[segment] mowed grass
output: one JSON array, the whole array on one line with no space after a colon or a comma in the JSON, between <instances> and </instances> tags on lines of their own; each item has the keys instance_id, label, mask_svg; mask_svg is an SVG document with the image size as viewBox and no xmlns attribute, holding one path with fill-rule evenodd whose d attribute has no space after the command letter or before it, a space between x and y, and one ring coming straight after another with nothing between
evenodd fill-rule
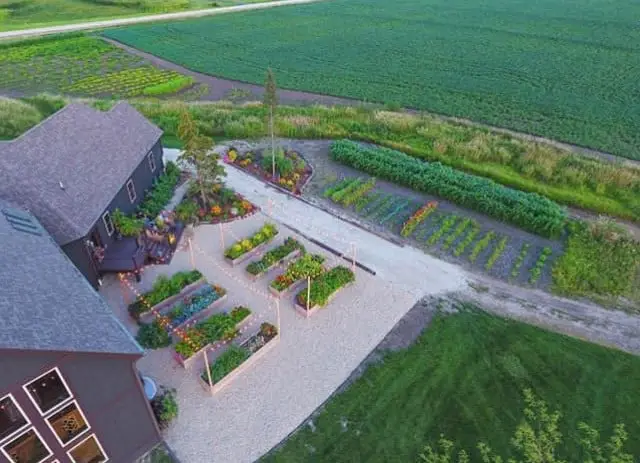
<instances>
[{"instance_id":1,"label":"mowed grass","mask_svg":"<svg viewBox=\"0 0 640 463\"><path fill-rule=\"evenodd\" d=\"M624 353L546 331L525 324L496 317L474 309L468 309L459 314L437 317L414 345L407 350L388 355L382 364L372 367L345 392L332 399L321 414L314 419L315 431L306 426L292 436L282 449L264 460L276 462L324 461L339 462L415 462L425 443L436 443L441 433L473 453L470 461L480 461L475 446L482 440L503 456L513 455L509 442L516 427L523 418L523 388L530 388L554 410L562 411L560 429L566 439L558 456L572 462L582 461L577 444L577 423L584 421L602 432L607 438L616 423L624 423L630 436L626 450L633 455L640 455L640 409L637 405L637 392L640 385L640 358Z\"/></svg>"},{"instance_id":2,"label":"mowed grass","mask_svg":"<svg viewBox=\"0 0 640 463\"><path fill-rule=\"evenodd\" d=\"M0 45L0 93L20 93L29 95L41 92L62 93L83 96L99 96L132 97L145 94L145 89L184 78L179 72L157 68L145 60L132 55L98 38L81 35L70 35Z\"/></svg>"},{"instance_id":3,"label":"mowed grass","mask_svg":"<svg viewBox=\"0 0 640 463\"><path fill-rule=\"evenodd\" d=\"M412 107L475 120L640 159L640 96L637 79L640 62L640 29L637 25L640 4L631 0L578 2L574 0L529 2L522 0L488 0L482 3L457 0L334 0L311 4L170 23L135 26L106 32L108 36L203 73L262 84L267 66L274 69L279 86Z\"/></svg>"}]
</instances>

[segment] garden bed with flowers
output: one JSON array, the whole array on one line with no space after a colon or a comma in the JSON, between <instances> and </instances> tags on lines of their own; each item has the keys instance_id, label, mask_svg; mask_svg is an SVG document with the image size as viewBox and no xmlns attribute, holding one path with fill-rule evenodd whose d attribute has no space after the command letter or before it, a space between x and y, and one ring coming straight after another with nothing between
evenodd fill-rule
<instances>
[{"instance_id":1,"label":"garden bed with flowers","mask_svg":"<svg viewBox=\"0 0 640 463\"><path fill-rule=\"evenodd\" d=\"M230 383L239 375L275 346L279 340L279 333L274 325L267 323L263 323L259 331L251 336L239 346L231 346L214 361L209 367L209 372L205 369L200 376L200 381L205 390L214 394ZM211 385L209 382L209 376L211 379Z\"/></svg>"},{"instance_id":2,"label":"garden bed with flowers","mask_svg":"<svg viewBox=\"0 0 640 463\"><path fill-rule=\"evenodd\" d=\"M322 274L325 270L323 264L325 260L321 255L305 254L295 261L290 263L284 273L276 277L269 285L269 291L275 296L280 298L290 291L294 290L307 281L307 278L314 278Z\"/></svg>"},{"instance_id":3,"label":"garden bed with flowers","mask_svg":"<svg viewBox=\"0 0 640 463\"><path fill-rule=\"evenodd\" d=\"M272 240L276 237L279 232L275 225L267 223L258 231L249 237L239 240L225 250L224 256L227 262L234 266L244 261L262 251L267 247Z\"/></svg>"},{"instance_id":4,"label":"garden bed with flowers","mask_svg":"<svg viewBox=\"0 0 640 463\"><path fill-rule=\"evenodd\" d=\"M263 149L242 153L234 147L231 146L224 157L224 161L237 167L263 180L277 185L295 194L300 194L304 186L312 175L312 169L308 162L296 151L276 148L275 157L275 179L273 175L273 157L271 153L271 148Z\"/></svg>"},{"instance_id":5,"label":"garden bed with flowers","mask_svg":"<svg viewBox=\"0 0 640 463\"><path fill-rule=\"evenodd\" d=\"M184 338L174 346L174 357L179 364L185 368L189 366L192 360L205 350L215 343L225 341L230 341L238 336L240 330L245 324L249 322L251 315L251 310L245 307L239 306L233 309L228 313L221 313L215 314L198 323L193 327L186 330L184 334Z\"/></svg>"},{"instance_id":6,"label":"garden bed with flowers","mask_svg":"<svg viewBox=\"0 0 640 463\"><path fill-rule=\"evenodd\" d=\"M306 316L310 316L320 308L325 306L335 298L339 291L345 288L356 280L354 272L347 268L342 266L337 266L311 280L311 285L310 290L307 288L299 292L295 299L295 308Z\"/></svg>"},{"instance_id":7,"label":"garden bed with flowers","mask_svg":"<svg viewBox=\"0 0 640 463\"><path fill-rule=\"evenodd\" d=\"M228 222L240 218L248 217L257 211L258 207L233 190L225 187L221 184L216 184L206 196L206 203L204 202L201 194L196 190L190 188L185 197L175 209L176 215L181 222L188 223L209 223L214 224Z\"/></svg>"},{"instance_id":8,"label":"garden bed with flowers","mask_svg":"<svg viewBox=\"0 0 640 463\"><path fill-rule=\"evenodd\" d=\"M170 277L163 275L158 276L154 282L151 290L137 297L135 301L128 306L128 312L135 321L148 323L154 317L153 312L172 305L176 301L188 295L199 288L207 282L201 273L197 269L192 271L187 271L179 272Z\"/></svg>"},{"instance_id":9,"label":"garden bed with flowers","mask_svg":"<svg viewBox=\"0 0 640 463\"><path fill-rule=\"evenodd\" d=\"M296 258L305 252L305 248L299 241L291 237L287 237L283 244L265 253L260 260L254 261L247 265L246 270L252 280L256 280L270 271L274 268Z\"/></svg>"}]
</instances>

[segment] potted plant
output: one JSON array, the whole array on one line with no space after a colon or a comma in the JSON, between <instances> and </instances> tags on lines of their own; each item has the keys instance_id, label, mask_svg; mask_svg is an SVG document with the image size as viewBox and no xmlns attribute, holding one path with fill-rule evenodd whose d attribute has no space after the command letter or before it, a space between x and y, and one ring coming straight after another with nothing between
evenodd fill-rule
<instances>
[{"instance_id":1,"label":"potted plant","mask_svg":"<svg viewBox=\"0 0 640 463\"><path fill-rule=\"evenodd\" d=\"M120 240L122 236L135 237L141 233L143 229L143 220L127 216L118 209L116 209L113 214L113 222L117 233L116 238Z\"/></svg>"}]
</instances>

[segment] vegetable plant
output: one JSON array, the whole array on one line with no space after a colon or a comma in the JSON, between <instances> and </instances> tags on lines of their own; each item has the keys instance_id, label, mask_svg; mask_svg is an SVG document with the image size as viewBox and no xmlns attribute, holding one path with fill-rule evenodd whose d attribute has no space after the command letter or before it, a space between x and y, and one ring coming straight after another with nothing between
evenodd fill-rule
<instances>
[{"instance_id":1,"label":"vegetable plant","mask_svg":"<svg viewBox=\"0 0 640 463\"><path fill-rule=\"evenodd\" d=\"M469 257L470 262L474 263L478 256L491 242L495 236L495 232L489 230L474 247Z\"/></svg>"},{"instance_id":2,"label":"vegetable plant","mask_svg":"<svg viewBox=\"0 0 640 463\"><path fill-rule=\"evenodd\" d=\"M324 272L323 263L325 259L320 255L306 254L290 264L289 265L283 274L278 276L271 282L270 286L279 291L284 291L296 282L302 279L310 277L315 278Z\"/></svg>"},{"instance_id":3,"label":"vegetable plant","mask_svg":"<svg viewBox=\"0 0 640 463\"><path fill-rule=\"evenodd\" d=\"M258 275L264 272L272 266L296 250L302 250L304 253L304 246L299 241L292 237L288 237L283 244L265 253L260 260L251 262L246 268L247 272L253 275Z\"/></svg>"},{"instance_id":4,"label":"vegetable plant","mask_svg":"<svg viewBox=\"0 0 640 463\"><path fill-rule=\"evenodd\" d=\"M474 240L480 231L480 229L476 223L474 223L473 228L469 231L465 237L456 247L453 253L456 257L458 257L463 254L466 249Z\"/></svg>"},{"instance_id":5,"label":"vegetable plant","mask_svg":"<svg viewBox=\"0 0 640 463\"><path fill-rule=\"evenodd\" d=\"M445 218L438 229L431 235L427 241L427 245L432 245L436 244L443 235L454 226L456 221L458 220L458 216L452 215Z\"/></svg>"},{"instance_id":6,"label":"vegetable plant","mask_svg":"<svg viewBox=\"0 0 640 463\"><path fill-rule=\"evenodd\" d=\"M337 291L349 283L355 281L355 274L348 268L341 266L337 266L326 272L311 280L311 288L309 292L310 297L309 302L309 307L319 306L323 306L327 303L329 298ZM307 288L298 293L296 300L301 306L306 308L307 302Z\"/></svg>"},{"instance_id":7,"label":"vegetable plant","mask_svg":"<svg viewBox=\"0 0 640 463\"><path fill-rule=\"evenodd\" d=\"M530 277L529 282L534 285L539 279L541 277L542 271L548 258L552 253L551 247L544 247L541 252L537 260L533 266L530 271Z\"/></svg>"},{"instance_id":8,"label":"vegetable plant","mask_svg":"<svg viewBox=\"0 0 640 463\"><path fill-rule=\"evenodd\" d=\"M527 255L530 247L530 243L524 243L521 248L520 252L513 265L511 271L511 278L515 278L519 276L521 266L522 266Z\"/></svg>"},{"instance_id":9,"label":"vegetable plant","mask_svg":"<svg viewBox=\"0 0 640 463\"><path fill-rule=\"evenodd\" d=\"M498 243L489 258L485 264L485 269L490 270L503 253L506 247L508 241L508 237L503 237Z\"/></svg>"},{"instance_id":10,"label":"vegetable plant","mask_svg":"<svg viewBox=\"0 0 640 463\"><path fill-rule=\"evenodd\" d=\"M226 249L224 255L230 259L235 259L245 254L253 249L257 246L270 240L279 232L274 224L266 223L260 230L250 237L237 241L233 245Z\"/></svg>"},{"instance_id":11,"label":"vegetable plant","mask_svg":"<svg viewBox=\"0 0 640 463\"><path fill-rule=\"evenodd\" d=\"M407 237L411 235L419 224L423 222L434 212L437 207L437 202L431 201L416 211L412 216L407 219L403 225L400 233L402 237Z\"/></svg>"},{"instance_id":12,"label":"vegetable plant","mask_svg":"<svg viewBox=\"0 0 640 463\"><path fill-rule=\"evenodd\" d=\"M464 231L474 222L470 219L466 218L462 221L461 221L454 231L454 232L449 235L445 240L443 244L443 249L448 249L458 237L464 233Z\"/></svg>"}]
</instances>

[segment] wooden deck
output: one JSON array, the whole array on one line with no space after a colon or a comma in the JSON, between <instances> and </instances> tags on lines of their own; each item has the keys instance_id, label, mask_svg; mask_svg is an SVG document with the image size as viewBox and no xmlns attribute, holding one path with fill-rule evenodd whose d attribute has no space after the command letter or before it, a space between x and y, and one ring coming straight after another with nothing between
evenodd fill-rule
<instances>
[{"instance_id":1,"label":"wooden deck","mask_svg":"<svg viewBox=\"0 0 640 463\"><path fill-rule=\"evenodd\" d=\"M105 251L104 259L98 264L99 272L104 273L133 272L141 268L150 263L163 264L169 264L181 238L184 230L184 224L177 222L174 232L176 237L175 243L171 246L167 243L157 243L147 240L140 246L138 246L136 239L131 237L125 237L111 244Z\"/></svg>"}]
</instances>

